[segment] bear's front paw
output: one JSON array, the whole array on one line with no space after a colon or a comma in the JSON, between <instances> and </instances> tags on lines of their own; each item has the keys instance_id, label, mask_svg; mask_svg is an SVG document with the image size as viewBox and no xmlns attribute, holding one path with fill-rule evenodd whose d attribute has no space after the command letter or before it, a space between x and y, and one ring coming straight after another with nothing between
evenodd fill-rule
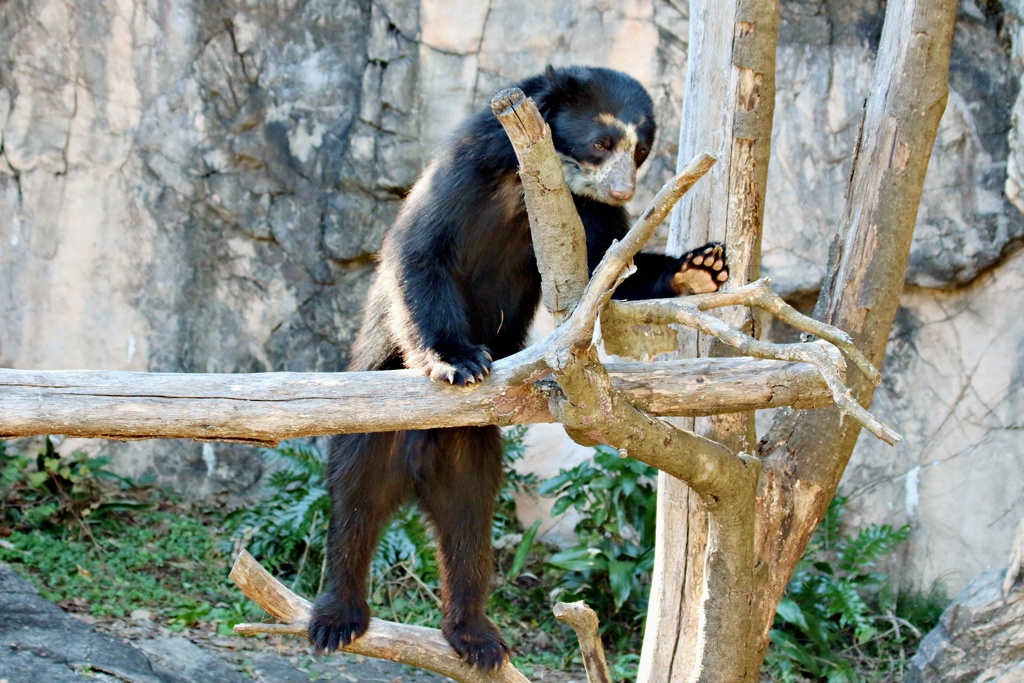
<instances>
[{"instance_id":1,"label":"bear's front paw","mask_svg":"<svg viewBox=\"0 0 1024 683\"><path fill-rule=\"evenodd\" d=\"M480 345L467 345L453 348L437 349L435 357L428 364L427 373L431 380L438 382L445 382L458 386L465 386L481 380L490 372L492 359L487 347Z\"/></svg>"},{"instance_id":2,"label":"bear's front paw","mask_svg":"<svg viewBox=\"0 0 1024 683\"><path fill-rule=\"evenodd\" d=\"M317 598L313 608L308 627L308 638L316 654L325 654L345 646L366 632L370 621L369 608L365 600L360 599L349 601L340 600L333 592L326 591Z\"/></svg>"},{"instance_id":3,"label":"bear's front paw","mask_svg":"<svg viewBox=\"0 0 1024 683\"><path fill-rule=\"evenodd\" d=\"M684 255L680 260L680 267L673 277L672 288L677 294L684 295L716 292L729 278L729 270L726 258L725 247L722 243L713 242L697 248Z\"/></svg>"}]
</instances>

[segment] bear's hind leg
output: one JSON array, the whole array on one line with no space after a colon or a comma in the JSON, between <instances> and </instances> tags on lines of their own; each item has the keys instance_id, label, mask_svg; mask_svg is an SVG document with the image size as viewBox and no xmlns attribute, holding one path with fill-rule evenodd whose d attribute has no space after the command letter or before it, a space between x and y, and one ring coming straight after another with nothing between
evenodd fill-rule
<instances>
[{"instance_id":1,"label":"bear's hind leg","mask_svg":"<svg viewBox=\"0 0 1024 683\"><path fill-rule=\"evenodd\" d=\"M439 429L436 449L429 472L417 486L420 503L436 529L439 544L438 557L442 580L443 617L442 632L455 651L472 666L486 670L498 669L509 657L509 649L501 634L485 614L484 608L489 595L493 571L493 555L491 543L492 515L502 476L502 450L498 427Z\"/></svg>"},{"instance_id":2,"label":"bear's hind leg","mask_svg":"<svg viewBox=\"0 0 1024 683\"><path fill-rule=\"evenodd\" d=\"M367 599L367 576L381 529L402 503L410 497L412 488L408 475L397 465L396 448L404 433L338 435L333 438L328 466L328 486L331 497L331 510L326 547L327 561L326 588L315 601L308 629L309 639L315 652L322 654L343 647L367 631L370 615Z\"/></svg>"}]
</instances>

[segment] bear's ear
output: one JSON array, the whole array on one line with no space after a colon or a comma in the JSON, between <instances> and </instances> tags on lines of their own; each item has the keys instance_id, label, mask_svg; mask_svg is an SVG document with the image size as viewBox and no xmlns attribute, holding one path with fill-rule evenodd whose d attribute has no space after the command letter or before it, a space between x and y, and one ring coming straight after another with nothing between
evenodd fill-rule
<instances>
[{"instance_id":1,"label":"bear's ear","mask_svg":"<svg viewBox=\"0 0 1024 683\"><path fill-rule=\"evenodd\" d=\"M583 86L583 80L573 67L558 69L549 64L545 70L545 76L549 82L551 91L566 95L571 95L577 93Z\"/></svg>"},{"instance_id":2,"label":"bear's ear","mask_svg":"<svg viewBox=\"0 0 1024 683\"><path fill-rule=\"evenodd\" d=\"M584 81L573 67L558 69L548 64L543 75L549 84L544 93L539 99L538 105L543 115L558 109L560 104L566 102L573 102L580 103L585 97L585 86Z\"/></svg>"},{"instance_id":3,"label":"bear's ear","mask_svg":"<svg viewBox=\"0 0 1024 683\"><path fill-rule=\"evenodd\" d=\"M560 75L552 65L548 64L545 69L545 75L549 83L552 88L557 88L560 79Z\"/></svg>"}]
</instances>

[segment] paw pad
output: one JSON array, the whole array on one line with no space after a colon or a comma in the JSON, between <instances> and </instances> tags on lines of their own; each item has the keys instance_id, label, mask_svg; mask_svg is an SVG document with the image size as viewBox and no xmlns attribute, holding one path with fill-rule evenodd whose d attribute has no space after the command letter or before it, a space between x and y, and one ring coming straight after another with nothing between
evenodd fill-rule
<instances>
[{"instance_id":1,"label":"paw pad","mask_svg":"<svg viewBox=\"0 0 1024 683\"><path fill-rule=\"evenodd\" d=\"M679 269L673 277L672 286L674 291L680 295L716 292L729 278L729 272L724 245L720 243L709 243L691 251L681 257Z\"/></svg>"}]
</instances>

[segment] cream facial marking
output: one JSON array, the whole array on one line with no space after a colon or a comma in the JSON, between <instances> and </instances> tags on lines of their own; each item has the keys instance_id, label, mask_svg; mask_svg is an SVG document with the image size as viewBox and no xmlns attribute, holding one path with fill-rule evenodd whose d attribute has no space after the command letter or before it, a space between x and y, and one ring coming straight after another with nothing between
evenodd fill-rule
<instances>
[{"instance_id":1,"label":"cream facial marking","mask_svg":"<svg viewBox=\"0 0 1024 683\"><path fill-rule=\"evenodd\" d=\"M635 190L636 167L635 162L635 150L638 143L638 135L635 125L626 123L609 113L599 113L593 120L602 127L617 129L616 144L600 163L589 163L562 155L564 177L571 191L578 196L585 196L610 205L621 206L631 199Z\"/></svg>"},{"instance_id":2,"label":"cream facial marking","mask_svg":"<svg viewBox=\"0 0 1024 683\"><path fill-rule=\"evenodd\" d=\"M594 119L601 125L618 129L622 133L615 147L615 151L622 151L627 152L632 155L638 141L637 126L633 124L629 124L622 121L610 113L599 113ZM638 125L642 125L645 119L642 117Z\"/></svg>"}]
</instances>

